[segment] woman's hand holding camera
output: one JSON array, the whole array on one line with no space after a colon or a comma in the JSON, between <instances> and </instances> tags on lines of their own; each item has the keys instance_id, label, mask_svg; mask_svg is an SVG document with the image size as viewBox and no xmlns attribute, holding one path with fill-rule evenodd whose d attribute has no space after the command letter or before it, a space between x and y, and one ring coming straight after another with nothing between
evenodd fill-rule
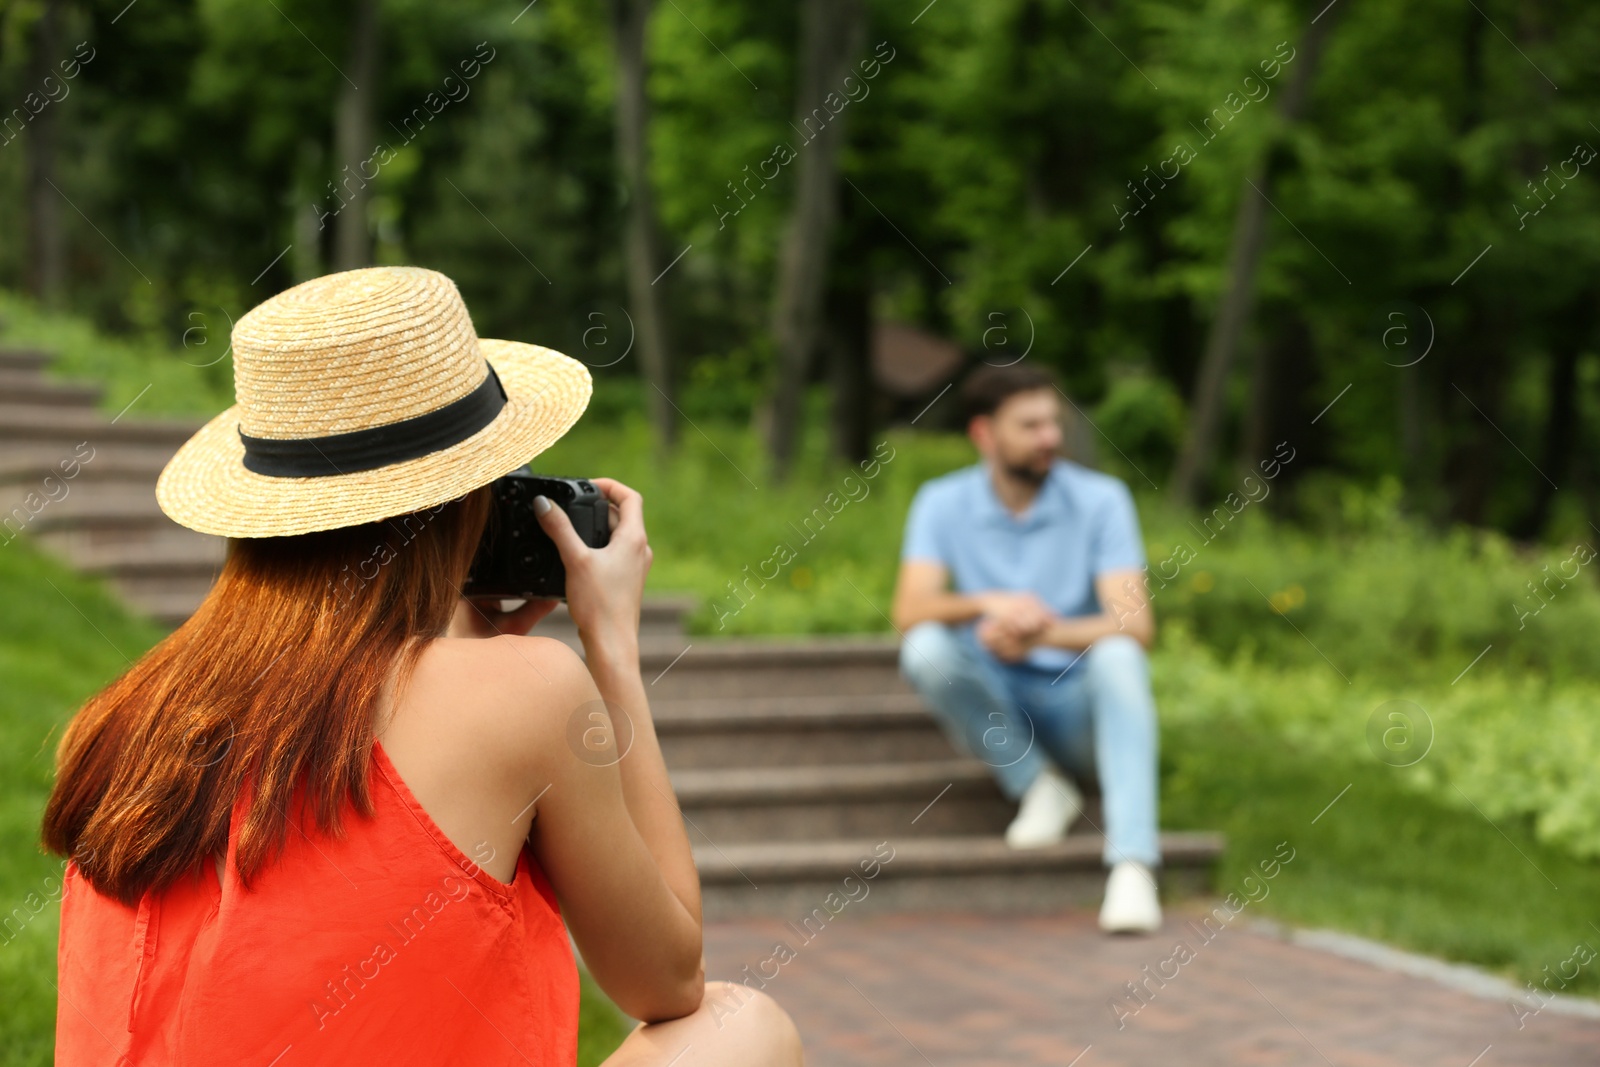
<instances>
[{"instance_id":1,"label":"woman's hand holding camera","mask_svg":"<svg viewBox=\"0 0 1600 1067\"><path fill-rule=\"evenodd\" d=\"M540 525L558 548L565 568L568 609L589 654L636 660L642 589L653 557L644 529L641 494L611 478L591 479L610 503L611 531L608 546L598 549L586 545L576 532L567 513L543 497L536 498L535 507ZM460 600L447 632L454 637L486 638L504 634L525 634L559 605L557 600L532 599L509 611L502 610L499 598Z\"/></svg>"},{"instance_id":2,"label":"woman's hand holding camera","mask_svg":"<svg viewBox=\"0 0 1600 1067\"><path fill-rule=\"evenodd\" d=\"M591 548L581 540L565 512L541 497L535 502L540 525L558 547L566 572L567 606L590 656L637 658L640 611L644 585L653 557L646 535L640 493L610 478L591 479L610 503L612 518L610 539L606 548Z\"/></svg>"}]
</instances>

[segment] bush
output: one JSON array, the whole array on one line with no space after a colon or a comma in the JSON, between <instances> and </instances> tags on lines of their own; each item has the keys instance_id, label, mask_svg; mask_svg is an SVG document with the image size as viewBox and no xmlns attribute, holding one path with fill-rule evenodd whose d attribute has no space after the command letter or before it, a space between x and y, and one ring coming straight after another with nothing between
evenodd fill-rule
<instances>
[{"instance_id":1,"label":"bush","mask_svg":"<svg viewBox=\"0 0 1600 1067\"><path fill-rule=\"evenodd\" d=\"M1530 826L1537 840L1583 858L1600 857L1600 783L1591 772L1600 755L1600 684L1590 678L1556 683L1527 672L1509 672L1481 665L1453 683L1444 673L1405 681L1362 676L1347 684L1325 664L1267 665L1246 651L1226 659L1197 639L1186 623L1167 626L1153 673L1165 731L1233 729L1272 739L1286 760L1296 762L1385 765L1401 788L1446 808Z\"/></svg>"}]
</instances>

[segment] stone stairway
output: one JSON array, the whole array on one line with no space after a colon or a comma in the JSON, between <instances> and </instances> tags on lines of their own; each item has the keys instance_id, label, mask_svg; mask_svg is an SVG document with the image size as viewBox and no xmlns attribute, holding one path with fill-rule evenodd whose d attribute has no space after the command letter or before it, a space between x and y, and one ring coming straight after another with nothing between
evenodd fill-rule
<instances>
[{"instance_id":1,"label":"stone stairway","mask_svg":"<svg viewBox=\"0 0 1600 1067\"><path fill-rule=\"evenodd\" d=\"M896 642L875 636L827 639L733 640L684 635L683 620L693 603L682 599L652 599L642 617L643 671L657 729L695 850L708 918L756 915L802 920L842 898L861 898L853 907L890 911L1042 912L1097 902L1103 886L1099 807L1093 803L1072 834L1059 846L1024 852L1009 851L999 836L1013 812L980 762L957 755L896 669ZM99 389L45 378L46 353L0 349L0 520L10 519L0 540L23 528L42 546L84 571L104 576L132 607L169 626L182 622L203 597L223 559L224 542L176 526L157 509L152 488L163 464L199 422L143 419L128 412L114 420L98 411ZM1223 840L1214 833L1169 833L1162 836L1167 891L1202 891ZM564 609L545 620L537 631L577 643ZM79 458L71 478L60 464Z\"/></svg>"},{"instance_id":2,"label":"stone stairway","mask_svg":"<svg viewBox=\"0 0 1600 1067\"><path fill-rule=\"evenodd\" d=\"M708 917L771 916L800 921L829 900L863 896L862 905L887 911L1045 912L1097 903L1104 884L1097 802L1059 846L1023 852L1007 849L1000 835L1014 812L979 761L959 756L898 673L896 641L875 637L735 641L661 635L645 640L643 664L654 720L695 849ZM1222 849L1221 835L1209 833L1163 833L1166 888L1179 894L1206 890L1210 864Z\"/></svg>"},{"instance_id":3,"label":"stone stairway","mask_svg":"<svg viewBox=\"0 0 1600 1067\"><path fill-rule=\"evenodd\" d=\"M224 541L181 528L159 511L152 491L158 474L177 447L201 424L198 420L150 420L126 414L114 418L99 411L99 387L55 381L43 375L48 353L0 348L0 532L6 540L21 528L40 545L83 571L104 576L132 607L164 624L175 625L185 619L209 587L223 558Z\"/></svg>"}]
</instances>

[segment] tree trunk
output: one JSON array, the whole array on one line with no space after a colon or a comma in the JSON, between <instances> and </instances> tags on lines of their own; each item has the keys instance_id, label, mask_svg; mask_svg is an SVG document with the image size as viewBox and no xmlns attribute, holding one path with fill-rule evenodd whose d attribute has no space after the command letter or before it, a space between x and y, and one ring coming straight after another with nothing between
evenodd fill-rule
<instances>
[{"instance_id":1,"label":"tree trunk","mask_svg":"<svg viewBox=\"0 0 1600 1067\"><path fill-rule=\"evenodd\" d=\"M869 457L877 397L872 369L872 282L870 248L860 197L845 198L839 223L842 239L835 248L825 302L827 355L832 407L831 432L831 453L836 457L852 464Z\"/></svg>"},{"instance_id":2,"label":"tree trunk","mask_svg":"<svg viewBox=\"0 0 1600 1067\"><path fill-rule=\"evenodd\" d=\"M1504 302L1474 301L1468 305L1465 327L1448 367L1451 421L1463 429L1444 471L1451 488L1451 518L1458 523L1475 526L1485 524L1498 475L1514 460L1529 477L1537 477L1505 443L1500 430L1507 422L1503 413L1509 400L1505 389L1511 340L1518 333L1520 310L1510 298Z\"/></svg>"},{"instance_id":3,"label":"tree trunk","mask_svg":"<svg viewBox=\"0 0 1600 1067\"><path fill-rule=\"evenodd\" d=\"M324 147L309 139L301 143L290 199L292 210L292 246L286 261L291 279L296 284L324 274L324 234L321 223L319 204L327 199L321 184L326 171L327 155ZM272 280L264 277L258 284L272 285Z\"/></svg>"},{"instance_id":4,"label":"tree trunk","mask_svg":"<svg viewBox=\"0 0 1600 1067\"><path fill-rule=\"evenodd\" d=\"M1577 373L1579 354L1589 350L1594 339L1595 321L1592 302L1591 298L1581 300L1561 316L1554 344L1546 385L1546 417L1540 471L1558 484L1565 480L1576 442L1579 382ZM1557 489L1542 476L1533 482L1534 498L1526 514L1512 531L1513 535L1531 539L1538 537L1548 523Z\"/></svg>"},{"instance_id":5,"label":"tree trunk","mask_svg":"<svg viewBox=\"0 0 1600 1067\"><path fill-rule=\"evenodd\" d=\"M843 141L844 112L833 113L825 101L836 98L865 38L866 14L862 0L806 0L803 10L795 129L802 139L797 149L796 195L780 255L773 320L777 364L769 445L777 478L784 478L797 450L806 384L822 332L828 256L838 209L838 160Z\"/></svg>"},{"instance_id":6,"label":"tree trunk","mask_svg":"<svg viewBox=\"0 0 1600 1067\"><path fill-rule=\"evenodd\" d=\"M1415 514L1431 514L1435 502L1432 498L1433 481L1428 476L1432 460L1425 431L1427 414L1423 406L1424 392L1422 387L1423 371L1420 365L1398 368L1400 379L1396 396L1401 452L1401 475L1408 509Z\"/></svg>"},{"instance_id":7,"label":"tree trunk","mask_svg":"<svg viewBox=\"0 0 1600 1067\"><path fill-rule=\"evenodd\" d=\"M336 112L335 162L340 166L335 178L336 193L344 205L336 216L333 265L336 270L350 270L371 264L371 245L369 211L371 181L376 177L375 150L373 129L377 90L379 0L355 0L346 82L342 89Z\"/></svg>"},{"instance_id":8,"label":"tree trunk","mask_svg":"<svg viewBox=\"0 0 1600 1067\"><path fill-rule=\"evenodd\" d=\"M647 75L645 35L654 0L612 0L612 25L617 55L618 82L615 103L616 145L621 175L628 201L624 248L626 286L635 330L635 345L639 355L652 424L663 447L673 446L677 431L674 378L657 284L661 272L656 249L656 219L649 173Z\"/></svg>"},{"instance_id":9,"label":"tree trunk","mask_svg":"<svg viewBox=\"0 0 1600 1067\"><path fill-rule=\"evenodd\" d=\"M1202 361L1187 431L1175 471L1171 495L1178 504L1191 505L1198 504L1220 426L1226 386L1239 340L1252 310L1255 296L1254 277L1263 246L1266 203L1249 182L1261 188L1265 182L1265 164L1256 164L1242 192L1233 228L1227 289L1212 324Z\"/></svg>"},{"instance_id":10,"label":"tree trunk","mask_svg":"<svg viewBox=\"0 0 1600 1067\"><path fill-rule=\"evenodd\" d=\"M1270 456L1275 445L1289 429L1290 416L1299 406L1297 389L1304 386L1299 371L1309 363L1314 352L1310 328L1301 316L1291 312L1264 340L1251 361L1249 404L1238 448L1236 464L1241 474L1259 474L1259 463ZM1304 452L1307 445L1297 444L1297 451Z\"/></svg>"},{"instance_id":11,"label":"tree trunk","mask_svg":"<svg viewBox=\"0 0 1600 1067\"><path fill-rule=\"evenodd\" d=\"M64 290L64 257L61 212L62 194L55 188L60 104L51 100L34 116L26 131L26 180L28 211L28 291L44 306L59 306ZM59 59L62 15L60 0L47 0L37 25L28 64L28 83L32 92L43 93L46 78L53 77L54 63Z\"/></svg>"},{"instance_id":12,"label":"tree trunk","mask_svg":"<svg viewBox=\"0 0 1600 1067\"><path fill-rule=\"evenodd\" d=\"M1442 354L1437 384L1449 444L1441 476L1447 488L1447 520L1457 524L1478 525L1485 521L1495 479L1512 454L1498 428L1505 425L1501 407L1507 402L1508 352L1521 315L1515 292L1501 292L1499 286L1485 285L1485 267L1479 266L1464 280L1457 298L1466 304L1466 319L1457 341ZM1482 130L1489 121L1488 102L1493 87L1489 70L1489 45L1496 38L1478 12L1463 11L1460 141ZM1468 205L1475 202L1471 192L1475 179L1467 163L1458 159L1448 172L1450 204ZM1541 477L1526 467L1520 456L1514 460L1531 477ZM1452 235L1446 227L1441 236L1447 241ZM1467 257L1475 253L1469 247L1462 250Z\"/></svg>"},{"instance_id":13,"label":"tree trunk","mask_svg":"<svg viewBox=\"0 0 1600 1067\"><path fill-rule=\"evenodd\" d=\"M874 392L871 370L871 291L866 285L851 285L831 289L827 300L829 377L832 394L831 452L838 458L854 463L867 458L871 451Z\"/></svg>"},{"instance_id":14,"label":"tree trunk","mask_svg":"<svg viewBox=\"0 0 1600 1067\"><path fill-rule=\"evenodd\" d=\"M1212 324L1201 364L1187 432L1175 470L1171 493L1177 504L1198 504L1220 431L1226 395L1226 388L1240 339L1250 319L1255 297L1255 277L1265 242L1265 219L1273 182L1271 163L1279 136L1270 137L1261 157L1242 184L1231 240L1227 287ZM1347 4L1329 9L1307 29L1295 59L1295 67L1278 109L1284 127L1299 120L1330 31Z\"/></svg>"}]
</instances>

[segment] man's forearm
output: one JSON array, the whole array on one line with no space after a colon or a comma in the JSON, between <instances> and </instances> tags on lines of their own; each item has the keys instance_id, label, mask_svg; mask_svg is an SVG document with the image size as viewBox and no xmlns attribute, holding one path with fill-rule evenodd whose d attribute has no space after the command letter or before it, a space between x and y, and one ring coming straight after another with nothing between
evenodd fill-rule
<instances>
[{"instance_id":1,"label":"man's forearm","mask_svg":"<svg viewBox=\"0 0 1600 1067\"><path fill-rule=\"evenodd\" d=\"M902 630L907 630L920 623L929 621L950 624L969 622L984 614L985 609L981 596L946 592L919 596L909 603L896 605L894 624Z\"/></svg>"},{"instance_id":2,"label":"man's forearm","mask_svg":"<svg viewBox=\"0 0 1600 1067\"><path fill-rule=\"evenodd\" d=\"M1102 638L1120 633L1127 634L1148 648L1152 637L1148 626L1130 626L1107 612L1094 615L1058 618L1048 625L1036 642L1037 645L1075 651L1083 651Z\"/></svg>"}]
</instances>

